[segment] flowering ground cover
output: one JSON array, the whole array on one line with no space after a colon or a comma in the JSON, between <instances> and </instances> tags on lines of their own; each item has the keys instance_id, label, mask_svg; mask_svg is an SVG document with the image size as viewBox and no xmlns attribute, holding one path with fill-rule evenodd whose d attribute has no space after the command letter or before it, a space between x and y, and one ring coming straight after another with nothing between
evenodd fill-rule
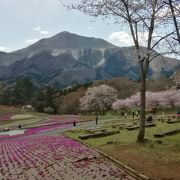
<instances>
[{"instance_id":1,"label":"flowering ground cover","mask_svg":"<svg viewBox=\"0 0 180 180\"><path fill-rule=\"evenodd\" d=\"M5 122L11 120L11 117L14 115L7 113L9 114L4 114L0 115L0 122Z\"/></svg>"},{"instance_id":2,"label":"flowering ground cover","mask_svg":"<svg viewBox=\"0 0 180 180\"><path fill-rule=\"evenodd\" d=\"M128 180L135 179L128 175L123 171L114 165L114 164L103 157L95 151L83 145L78 142L60 135L61 136L48 136L45 135L41 136L31 136L20 138L0 141L0 175L1 179L10 179L14 180L19 179L23 180L26 179L41 179L39 180L64 179L70 180L72 179L76 180L87 179L104 179L102 180L121 179Z\"/></svg>"},{"instance_id":3,"label":"flowering ground cover","mask_svg":"<svg viewBox=\"0 0 180 180\"><path fill-rule=\"evenodd\" d=\"M25 132L25 134L34 134L47 131L52 130L54 130L59 129L72 127L72 125L70 124L54 124L50 125L46 125L34 128L27 129Z\"/></svg>"},{"instance_id":4,"label":"flowering ground cover","mask_svg":"<svg viewBox=\"0 0 180 180\"><path fill-rule=\"evenodd\" d=\"M73 121L78 122L79 122L79 120L80 116L76 115L53 115L55 116L50 116L46 122L43 122L43 124L69 124L75 122Z\"/></svg>"},{"instance_id":5,"label":"flowering ground cover","mask_svg":"<svg viewBox=\"0 0 180 180\"><path fill-rule=\"evenodd\" d=\"M5 135L0 135L0 139L9 137L9 135L3 134Z\"/></svg>"},{"instance_id":6,"label":"flowering ground cover","mask_svg":"<svg viewBox=\"0 0 180 180\"><path fill-rule=\"evenodd\" d=\"M18 132L13 134L13 131L9 131L4 133L5 134L1 133L0 136L0 141L5 140L15 139L21 137L29 136L30 135L36 134L44 132L51 131L58 129L72 128L71 127L73 126L70 124L64 124L60 125L54 125L42 126L34 128L30 128L26 130L17 130L14 132Z\"/></svg>"}]
</instances>

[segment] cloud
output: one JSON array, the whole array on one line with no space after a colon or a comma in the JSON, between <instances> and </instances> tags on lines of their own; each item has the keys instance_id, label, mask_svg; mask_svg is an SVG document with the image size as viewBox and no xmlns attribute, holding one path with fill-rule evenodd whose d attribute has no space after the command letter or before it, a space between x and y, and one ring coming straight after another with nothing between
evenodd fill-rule
<instances>
[{"instance_id":1,"label":"cloud","mask_svg":"<svg viewBox=\"0 0 180 180\"><path fill-rule=\"evenodd\" d=\"M25 42L29 44L32 44L38 41L38 39L36 38L32 38L34 39L27 39Z\"/></svg>"},{"instance_id":2,"label":"cloud","mask_svg":"<svg viewBox=\"0 0 180 180\"><path fill-rule=\"evenodd\" d=\"M0 46L0 51L9 52L11 51L11 48L10 47Z\"/></svg>"},{"instance_id":3,"label":"cloud","mask_svg":"<svg viewBox=\"0 0 180 180\"><path fill-rule=\"evenodd\" d=\"M115 44L120 45L124 45L128 46L133 45L133 41L130 35L127 33L123 31L119 32L114 32L110 34L109 39L110 40L114 42Z\"/></svg>"},{"instance_id":4,"label":"cloud","mask_svg":"<svg viewBox=\"0 0 180 180\"><path fill-rule=\"evenodd\" d=\"M0 46L0 51L5 51L6 49L6 47L2 46Z\"/></svg>"},{"instance_id":5,"label":"cloud","mask_svg":"<svg viewBox=\"0 0 180 180\"><path fill-rule=\"evenodd\" d=\"M49 34L49 31L45 30L44 30L39 26L37 26L33 28L33 30L42 34L45 34L43 35Z\"/></svg>"},{"instance_id":6,"label":"cloud","mask_svg":"<svg viewBox=\"0 0 180 180\"><path fill-rule=\"evenodd\" d=\"M114 32L110 34L109 39L111 42L119 46L130 46L134 45L133 39L132 39L131 35L123 31L119 31L121 32ZM147 44L148 36L148 32L141 32L143 33L138 33L139 44L142 46L146 46ZM153 37L157 36L156 32L155 34L154 32Z\"/></svg>"},{"instance_id":7,"label":"cloud","mask_svg":"<svg viewBox=\"0 0 180 180\"><path fill-rule=\"evenodd\" d=\"M43 31L40 31L41 34L49 34L49 31L41 30Z\"/></svg>"}]
</instances>

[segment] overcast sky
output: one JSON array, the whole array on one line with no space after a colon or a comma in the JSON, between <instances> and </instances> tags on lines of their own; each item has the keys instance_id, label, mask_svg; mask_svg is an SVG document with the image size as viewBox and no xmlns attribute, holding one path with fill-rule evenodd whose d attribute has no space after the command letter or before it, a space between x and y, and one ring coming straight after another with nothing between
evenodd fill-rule
<instances>
[{"instance_id":1,"label":"overcast sky","mask_svg":"<svg viewBox=\"0 0 180 180\"><path fill-rule=\"evenodd\" d=\"M103 21L102 19L94 19L81 13L77 11L67 11L62 5L59 0L0 0L0 20L1 24L0 37L0 51L13 51L27 46L35 42L40 39L52 36L62 31L67 31L81 35L85 36L92 37L102 38L110 42L120 46L124 46L131 45L131 41L127 33L121 31L120 26L107 21Z\"/></svg>"}]
</instances>

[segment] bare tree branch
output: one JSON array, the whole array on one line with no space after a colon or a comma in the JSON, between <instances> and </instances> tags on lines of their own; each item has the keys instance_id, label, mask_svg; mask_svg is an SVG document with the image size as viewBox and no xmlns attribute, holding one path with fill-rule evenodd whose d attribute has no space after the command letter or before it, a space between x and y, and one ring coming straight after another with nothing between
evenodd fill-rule
<instances>
[{"instance_id":1,"label":"bare tree branch","mask_svg":"<svg viewBox=\"0 0 180 180\"><path fill-rule=\"evenodd\" d=\"M172 0L167 0L170 2L168 3L164 2L169 5L171 10L172 16L174 23L175 28L176 30L177 36L177 40L179 43L180 46L180 34L177 22L176 16L174 11L174 7L172 3ZM179 12L180 12L180 11L179 10Z\"/></svg>"},{"instance_id":2,"label":"bare tree branch","mask_svg":"<svg viewBox=\"0 0 180 180\"><path fill-rule=\"evenodd\" d=\"M174 31L160 38L151 48L152 51L161 41L165 39L169 36L175 33L177 31ZM156 37L157 37L157 36L156 35Z\"/></svg>"}]
</instances>

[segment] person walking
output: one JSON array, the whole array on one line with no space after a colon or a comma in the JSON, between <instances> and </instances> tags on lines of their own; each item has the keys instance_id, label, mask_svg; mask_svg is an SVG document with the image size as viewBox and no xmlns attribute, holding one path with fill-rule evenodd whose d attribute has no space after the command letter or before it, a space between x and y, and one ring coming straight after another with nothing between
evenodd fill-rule
<instances>
[{"instance_id":1,"label":"person walking","mask_svg":"<svg viewBox=\"0 0 180 180\"><path fill-rule=\"evenodd\" d=\"M96 120L96 126L98 123L98 115L96 115L95 122Z\"/></svg>"},{"instance_id":2,"label":"person walking","mask_svg":"<svg viewBox=\"0 0 180 180\"><path fill-rule=\"evenodd\" d=\"M135 113L133 109L132 114L134 120Z\"/></svg>"},{"instance_id":3,"label":"person walking","mask_svg":"<svg viewBox=\"0 0 180 180\"><path fill-rule=\"evenodd\" d=\"M136 114L137 119L139 116L139 111L137 109Z\"/></svg>"},{"instance_id":4,"label":"person walking","mask_svg":"<svg viewBox=\"0 0 180 180\"><path fill-rule=\"evenodd\" d=\"M124 116L125 120L127 117L127 113L125 113Z\"/></svg>"},{"instance_id":5,"label":"person walking","mask_svg":"<svg viewBox=\"0 0 180 180\"><path fill-rule=\"evenodd\" d=\"M76 126L76 121L73 121L73 128L77 127Z\"/></svg>"},{"instance_id":6,"label":"person walking","mask_svg":"<svg viewBox=\"0 0 180 180\"><path fill-rule=\"evenodd\" d=\"M153 107L151 111L152 111L154 118L155 118L156 111L156 107Z\"/></svg>"}]
</instances>

